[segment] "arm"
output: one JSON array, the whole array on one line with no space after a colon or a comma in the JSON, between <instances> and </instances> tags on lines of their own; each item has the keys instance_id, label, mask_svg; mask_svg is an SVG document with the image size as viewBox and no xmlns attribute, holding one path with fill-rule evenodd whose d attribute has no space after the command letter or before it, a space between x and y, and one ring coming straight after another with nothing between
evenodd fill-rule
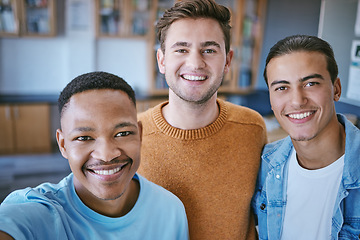
<instances>
[{"instance_id":1,"label":"arm","mask_svg":"<svg viewBox=\"0 0 360 240\"><path fill-rule=\"evenodd\" d=\"M2 231L0 231L0 240L14 240L14 238L13 238L9 235L6 233Z\"/></svg>"}]
</instances>

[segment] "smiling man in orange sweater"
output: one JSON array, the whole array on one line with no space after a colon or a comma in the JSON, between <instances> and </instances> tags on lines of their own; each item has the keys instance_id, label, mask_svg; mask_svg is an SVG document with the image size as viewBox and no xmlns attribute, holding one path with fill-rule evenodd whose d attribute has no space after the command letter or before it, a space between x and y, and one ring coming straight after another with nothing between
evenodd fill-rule
<instances>
[{"instance_id":1,"label":"smiling man in orange sweater","mask_svg":"<svg viewBox=\"0 0 360 240\"><path fill-rule=\"evenodd\" d=\"M254 191L257 172L259 167L261 151L267 139L265 124L260 114L247 108L235 105L217 98L217 91L225 75L229 69L233 53L230 49L230 13L228 9L210 0L194 0L190 1L180 1L167 11L157 24L158 36L161 46L157 53L159 71L164 74L169 86L169 100L139 115L139 119L143 125L142 161L139 170L145 177L171 191L181 199L185 206L188 218L191 240L218 239L256 239L256 233L250 210L250 203Z\"/></svg>"}]
</instances>

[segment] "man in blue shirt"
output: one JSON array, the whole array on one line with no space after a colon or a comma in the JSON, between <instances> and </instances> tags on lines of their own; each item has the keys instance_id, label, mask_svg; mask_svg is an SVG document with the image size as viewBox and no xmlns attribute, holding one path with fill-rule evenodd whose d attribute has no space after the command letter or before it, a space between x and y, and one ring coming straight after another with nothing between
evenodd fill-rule
<instances>
[{"instance_id":1,"label":"man in blue shirt","mask_svg":"<svg viewBox=\"0 0 360 240\"><path fill-rule=\"evenodd\" d=\"M57 184L44 183L35 188L28 188L11 193L0 206L0 239L14 239L18 240L41 239L144 239L175 239L179 240L188 239L188 227L184 206L177 197L163 188L150 182L136 173L140 163L140 151L142 126L137 120L135 94L132 88L120 77L104 72L93 72L78 76L66 86L61 93L58 101L61 120L61 129L57 130L57 140L61 153L69 162L72 173Z\"/></svg>"},{"instance_id":2,"label":"man in blue shirt","mask_svg":"<svg viewBox=\"0 0 360 240\"><path fill-rule=\"evenodd\" d=\"M266 60L264 77L269 89L271 106L275 116L282 127L290 136L266 146L263 151L261 167L259 172L256 190L253 199L253 207L257 220L260 239L317 239L358 239L360 235L360 131L342 115L336 114L334 102L339 100L341 93L341 84L338 75L338 69L331 46L325 41L313 36L298 35L285 38L274 45L271 49Z\"/></svg>"}]
</instances>

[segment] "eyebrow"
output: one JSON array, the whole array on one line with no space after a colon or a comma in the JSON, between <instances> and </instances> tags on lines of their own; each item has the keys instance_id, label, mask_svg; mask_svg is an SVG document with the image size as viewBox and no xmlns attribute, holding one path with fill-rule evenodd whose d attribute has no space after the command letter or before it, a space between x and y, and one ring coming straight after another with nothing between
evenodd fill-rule
<instances>
[{"instance_id":1,"label":"eyebrow","mask_svg":"<svg viewBox=\"0 0 360 240\"><path fill-rule=\"evenodd\" d=\"M214 46L220 48L220 44L214 41L207 41L203 43L201 43L201 47L202 47Z\"/></svg>"},{"instance_id":2,"label":"eyebrow","mask_svg":"<svg viewBox=\"0 0 360 240\"><path fill-rule=\"evenodd\" d=\"M185 47L190 47L188 46L192 45L187 42L175 42L171 47L171 48L175 48L180 46Z\"/></svg>"},{"instance_id":3,"label":"eyebrow","mask_svg":"<svg viewBox=\"0 0 360 240\"><path fill-rule=\"evenodd\" d=\"M310 79L316 78L324 80L324 77L322 75L318 74L314 74L307 76L301 79L300 81L302 82L306 81Z\"/></svg>"},{"instance_id":4,"label":"eyebrow","mask_svg":"<svg viewBox=\"0 0 360 240\"><path fill-rule=\"evenodd\" d=\"M121 122L123 123L119 123L115 125L114 129L122 128L127 127L136 127L136 125L130 122ZM94 128L90 127L77 127L79 128L75 128L72 132L94 132L95 130Z\"/></svg>"},{"instance_id":5,"label":"eyebrow","mask_svg":"<svg viewBox=\"0 0 360 240\"><path fill-rule=\"evenodd\" d=\"M124 122L117 124L115 127L115 129L119 128L128 127L137 127L137 125L133 123L129 122Z\"/></svg>"},{"instance_id":6,"label":"eyebrow","mask_svg":"<svg viewBox=\"0 0 360 240\"><path fill-rule=\"evenodd\" d=\"M220 48L220 44L215 41L205 41L207 42L203 42L199 45L202 47L214 46L218 48ZM171 48L175 48L180 46L181 47L190 47L192 44L188 42L175 42L171 47Z\"/></svg>"},{"instance_id":7,"label":"eyebrow","mask_svg":"<svg viewBox=\"0 0 360 240\"><path fill-rule=\"evenodd\" d=\"M72 132L90 132L95 131L95 129L90 127L77 127L79 128L75 128Z\"/></svg>"},{"instance_id":8,"label":"eyebrow","mask_svg":"<svg viewBox=\"0 0 360 240\"><path fill-rule=\"evenodd\" d=\"M304 82L310 79L312 79L316 78L324 80L324 77L320 74L311 74L311 75L304 77L300 79L299 78L299 82ZM290 84L290 82L285 80L275 80L277 81L273 81L270 85L271 87L278 84Z\"/></svg>"},{"instance_id":9,"label":"eyebrow","mask_svg":"<svg viewBox=\"0 0 360 240\"><path fill-rule=\"evenodd\" d=\"M289 81L283 80L275 80L277 81L273 81L270 85L271 87L278 84L289 84Z\"/></svg>"}]
</instances>

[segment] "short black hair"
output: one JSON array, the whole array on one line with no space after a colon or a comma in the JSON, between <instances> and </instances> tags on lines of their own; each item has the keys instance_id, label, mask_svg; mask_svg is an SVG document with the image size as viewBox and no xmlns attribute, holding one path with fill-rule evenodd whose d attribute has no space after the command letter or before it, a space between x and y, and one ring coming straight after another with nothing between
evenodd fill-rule
<instances>
[{"instance_id":1,"label":"short black hair","mask_svg":"<svg viewBox=\"0 0 360 240\"><path fill-rule=\"evenodd\" d=\"M303 35L292 35L294 36L289 36L277 42L270 50L265 63L264 73L263 74L266 84L268 84L267 73L267 66L271 59L277 57L295 52L317 52L322 54L326 57L327 65L327 69L330 75L333 84L338 75L338 67L335 58L333 50L330 44L324 40L321 39L315 36Z\"/></svg>"},{"instance_id":2,"label":"short black hair","mask_svg":"<svg viewBox=\"0 0 360 240\"><path fill-rule=\"evenodd\" d=\"M58 108L61 116L63 111L70 99L73 95L79 93L89 90L109 89L116 90L120 90L126 93L134 104L136 107L136 102L135 93L131 86L122 78L113 74L105 72L99 71L87 73L78 76L71 81L67 85L60 94L58 100Z\"/></svg>"}]
</instances>

